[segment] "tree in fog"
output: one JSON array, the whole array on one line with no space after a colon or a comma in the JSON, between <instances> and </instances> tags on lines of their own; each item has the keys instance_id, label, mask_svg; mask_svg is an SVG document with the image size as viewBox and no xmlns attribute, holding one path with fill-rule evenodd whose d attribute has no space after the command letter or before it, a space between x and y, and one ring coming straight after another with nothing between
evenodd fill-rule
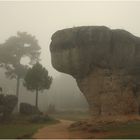
<instances>
[{"instance_id":1,"label":"tree in fog","mask_svg":"<svg viewBox=\"0 0 140 140\"><path fill-rule=\"evenodd\" d=\"M52 77L48 75L48 73L47 69L46 69L38 62L31 68L29 68L24 79L24 85L27 89L32 91L36 91L36 100L35 105L38 109L38 92L46 89L49 89L52 82Z\"/></svg>"},{"instance_id":2,"label":"tree in fog","mask_svg":"<svg viewBox=\"0 0 140 140\"><path fill-rule=\"evenodd\" d=\"M5 73L7 77L12 79L14 78L17 80L16 93L18 99L19 95L20 80L23 79L26 73L28 65L30 64L31 65L35 63L35 62L39 60L40 52L40 47L38 43L38 42L35 37L31 35L26 33L27 32L19 32L18 31L17 36L13 36L9 38L2 44L0 44L0 60L1 66L5 68L6 69L6 73ZM26 57L28 57L29 61L28 64L23 65L21 62L22 59Z\"/></svg>"}]
</instances>

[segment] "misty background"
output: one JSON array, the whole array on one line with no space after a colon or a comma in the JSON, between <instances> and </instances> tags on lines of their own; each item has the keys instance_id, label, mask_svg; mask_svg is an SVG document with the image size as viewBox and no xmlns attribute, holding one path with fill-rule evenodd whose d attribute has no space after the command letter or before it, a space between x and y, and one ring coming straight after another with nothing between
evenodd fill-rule
<instances>
[{"instance_id":1,"label":"misty background","mask_svg":"<svg viewBox=\"0 0 140 140\"><path fill-rule=\"evenodd\" d=\"M118 28L126 30L137 36L140 36L140 15L139 17L140 9L140 1L120 1L116 2L102 1L97 2L95 1L85 2L87 1L77 2L72 1L70 2L62 1L56 2L52 1L47 1L41 2L37 1L33 2L13 2L15 1L8 2L0 1L0 44L5 42L10 36L14 36L19 31L24 32L24 31L35 36L38 41L41 48L41 63L48 69L49 73L53 78L53 82L50 89L45 91L39 95L39 107L42 111L46 111L49 104L54 104L56 107L56 109L73 110L88 110L88 105L84 96L80 91L76 83L75 79L68 75L58 72L52 67L50 54L49 47L51 41L51 37L53 33L64 28L69 28L78 26L99 25L104 25L114 29ZM0 68L0 86L2 86L5 94L15 94L16 81L7 79L4 74L4 70ZM36 95L26 90L21 83L19 102L25 102L30 103L34 105ZM29 60L25 58L22 62L23 64Z\"/></svg>"}]
</instances>

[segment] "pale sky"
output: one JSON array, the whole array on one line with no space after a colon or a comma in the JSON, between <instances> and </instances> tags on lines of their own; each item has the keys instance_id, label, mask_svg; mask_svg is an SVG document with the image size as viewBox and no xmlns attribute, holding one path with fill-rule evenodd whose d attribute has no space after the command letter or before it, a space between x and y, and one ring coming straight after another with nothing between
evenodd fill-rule
<instances>
[{"instance_id":1,"label":"pale sky","mask_svg":"<svg viewBox=\"0 0 140 140\"><path fill-rule=\"evenodd\" d=\"M104 25L114 29L117 28L122 28L127 30L137 36L140 36L140 1L131 1L127 2L127 1L122 2L122 1L115 2L103 1L98 2L92 1L88 2L84 2L76 1L78 2L70 1L71 2L66 1L60 2L50 1L38 2L40 1L24 2L13 2L15 1L7 2L2 2L1 0L0 5L0 43L2 43L9 37L16 34L17 31L25 31L31 34L36 36L42 49L41 60L42 58L42 63L49 71L52 76L56 76L60 74L54 70L51 65L51 61L49 49L49 46L51 39L52 34L56 31L61 29L75 26L92 25Z\"/></svg>"}]
</instances>

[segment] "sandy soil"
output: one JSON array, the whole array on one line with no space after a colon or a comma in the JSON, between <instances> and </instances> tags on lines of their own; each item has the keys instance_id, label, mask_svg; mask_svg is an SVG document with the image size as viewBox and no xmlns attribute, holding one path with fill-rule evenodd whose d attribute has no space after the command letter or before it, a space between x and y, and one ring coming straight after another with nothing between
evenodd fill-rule
<instances>
[{"instance_id":1,"label":"sandy soil","mask_svg":"<svg viewBox=\"0 0 140 140\"><path fill-rule=\"evenodd\" d=\"M122 132L124 133L117 131L119 132L89 132L82 130L73 131L69 129L69 127L73 122L74 124L74 121L64 120L60 120L60 123L52 125L45 126L45 127L38 130L37 133L34 134L32 138L39 139L82 139L87 138L85 139L91 138L89 139L98 138L104 138L109 136L120 135L128 135L129 132L124 132L126 133ZM138 133L137 131L136 134Z\"/></svg>"},{"instance_id":2,"label":"sandy soil","mask_svg":"<svg viewBox=\"0 0 140 140\"><path fill-rule=\"evenodd\" d=\"M65 138L63 139L78 138L89 138L89 135L84 133L80 131L71 131L67 128L73 123L74 123L73 121L65 120L60 120L60 123L52 125L45 126L45 127L38 130L37 133L34 134L32 138L41 139L57 139L57 138L61 139Z\"/></svg>"}]
</instances>

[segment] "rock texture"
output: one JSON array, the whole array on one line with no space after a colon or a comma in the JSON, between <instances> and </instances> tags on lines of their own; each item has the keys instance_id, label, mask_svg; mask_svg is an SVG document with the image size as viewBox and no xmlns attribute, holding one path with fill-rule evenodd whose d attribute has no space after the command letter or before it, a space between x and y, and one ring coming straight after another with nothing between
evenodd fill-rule
<instances>
[{"instance_id":1,"label":"rock texture","mask_svg":"<svg viewBox=\"0 0 140 140\"><path fill-rule=\"evenodd\" d=\"M50 47L52 62L53 67L59 71L72 75L75 78L80 89L84 94L89 104L91 112L96 116L99 115L116 115L139 114L139 96L140 88L139 90L140 80L140 38L133 35L127 31L118 29L112 30L107 27L103 26L84 26L82 27L78 27L60 30L53 34L51 43Z\"/></svg>"}]
</instances>

